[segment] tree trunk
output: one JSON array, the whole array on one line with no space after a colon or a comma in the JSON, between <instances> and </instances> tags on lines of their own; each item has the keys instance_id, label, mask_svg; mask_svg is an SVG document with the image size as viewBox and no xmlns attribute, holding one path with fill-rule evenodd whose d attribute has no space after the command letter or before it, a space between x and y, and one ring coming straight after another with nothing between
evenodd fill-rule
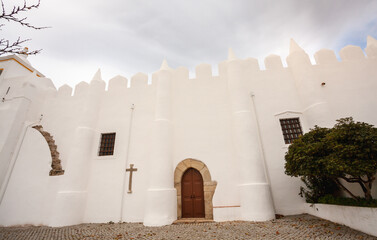
<instances>
[{"instance_id":1,"label":"tree trunk","mask_svg":"<svg viewBox=\"0 0 377 240\"><path fill-rule=\"evenodd\" d=\"M367 200L371 200L372 198L371 191L369 188L367 192L365 192L365 197Z\"/></svg>"},{"instance_id":2,"label":"tree trunk","mask_svg":"<svg viewBox=\"0 0 377 240\"><path fill-rule=\"evenodd\" d=\"M370 200L372 199L371 191L373 179L375 178L367 176L367 179L369 180L364 180L360 177L354 178L341 177L341 178L350 183L358 183L362 189L363 190L365 199ZM340 184L339 186L348 193L355 199L357 199L351 192L342 185L341 184L340 181L336 181L337 184Z\"/></svg>"},{"instance_id":3,"label":"tree trunk","mask_svg":"<svg viewBox=\"0 0 377 240\"><path fill-rule=\"evenodd\" d=\"M343 185L341 183L339 179L336 178L334 179L336 183L340 188L348 193L353 199L357 200L357 197Z\"/></svg>"},{"instance_id":4,"label":"tree trunk","mask_svg":"<svg viewBox=\"0 0 377 240\"><path fill-rule=\"evenodd\" d=\"M368 178L368 182L364 183L364 188L365 186L366 191L364 191L365 197L367 200L371 200L372 198L371 191L372 187L372 183L374 179L373 177L369 177L368 175L367 180Z\"/></svg>"}]
</instances>

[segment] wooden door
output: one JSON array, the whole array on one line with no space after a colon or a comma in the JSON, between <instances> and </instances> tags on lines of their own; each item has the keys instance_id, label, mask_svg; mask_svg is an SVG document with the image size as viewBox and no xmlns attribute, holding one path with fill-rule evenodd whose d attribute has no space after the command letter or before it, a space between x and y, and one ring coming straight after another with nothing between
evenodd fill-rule
<instances>
[{"instance_id":1,"label":"wooden door","mask_svg":"<svg viewBox=\"0 0 377 240\"><path fill-rule=\"evenodd\" d=\"M205 216L204 202L203 179L199 171L190 167L183 175L181 183L182 198L182 218L204 218Z\"/></svg>"}]
</instances>

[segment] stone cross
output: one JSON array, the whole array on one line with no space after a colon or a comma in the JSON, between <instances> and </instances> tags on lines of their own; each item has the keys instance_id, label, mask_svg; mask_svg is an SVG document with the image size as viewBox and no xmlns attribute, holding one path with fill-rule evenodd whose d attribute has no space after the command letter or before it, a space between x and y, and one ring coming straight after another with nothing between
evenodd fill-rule
<instances>
[{"instance_id":1,"label":"stone cross","mask_svg":"<svg viewBox=\"0 0 377 240\"><path fill-rule=\"evenodd\" d=\"M127 167L126 172L130 172L129 179L129 185L128 189L129 188L127 193L132 193L132 176L134 171L137 171L137 168L133 168L134 164L130 164L130 168L128 168Z\"/></svg>"}]
</instances>

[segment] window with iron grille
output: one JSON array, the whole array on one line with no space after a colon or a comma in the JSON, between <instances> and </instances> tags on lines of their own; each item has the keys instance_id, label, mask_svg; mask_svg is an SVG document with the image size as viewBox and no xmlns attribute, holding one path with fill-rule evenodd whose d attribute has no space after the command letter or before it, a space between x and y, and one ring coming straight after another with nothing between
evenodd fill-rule
<instances>
[{"instance_id":1,"label":"window with iron grille","mask_svg":"<svg viewBox=\"0 0 377 240\"><path fill-rule=\"evenodd\" d=\"M280 122L282 130L285 143L286 144L290 144L296 139L300 136L302 135L302 129L300 123L299 118L288 118L286 119L280 119Z\"/></svg>"},{"instance_id":2,"label":"window with iron grille","mask_svg":"<svg viewBox=\"0 0 377 240\"><path fill-rule=\"evenodd\" d=\"M116 133L102 133L101 136L101 140L99 152L99 156L113 155L115 142L115 137Z\"/></svg>"}]
</instances>

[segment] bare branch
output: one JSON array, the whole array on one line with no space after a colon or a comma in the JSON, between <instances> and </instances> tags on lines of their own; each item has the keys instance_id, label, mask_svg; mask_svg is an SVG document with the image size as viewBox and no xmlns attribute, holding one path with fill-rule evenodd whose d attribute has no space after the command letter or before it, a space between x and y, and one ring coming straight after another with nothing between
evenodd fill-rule
<instances>
[{"instance_id":1,"label":"bare branch","mask_svg":"<svg viewBox=\"0 0 377 240\"><path fill-rule=\"evenodd\" d=\"M23 39L22 41L20 37L18 37L17 40L11 43L9 40L1 39L0 40L0 55L7 54L21 54L34 55L40 52L42 50L38 50L28 51L28 49L25 53L25 49L20 45L28 41L30 41L30 39Z\"/></svg>"},{"instance_id":2,"label":"bare branch","mask_svg":"<svg viewBox=\"0 0 377 240\"><path fill-rule=\"evenodd\" d=\"M342 178L341 176L341 178L350 183L360 182L361 180L358 178L348 178L343 176Z\"/></svg>"},{"instance_id":3,"label":"bare branch","mask_svg":"<svg viewBox=\"0 0 377 240\"><path fill-rule=\"evenodd\" d=\"M27 21L27 17L19 17L19 14L33 9L37 9L40 5L40 0L35 4L28 5L25 0L23 6L13 6L12 10L9 12L6 11L5 6L3 0L0 0L2 10L0 13L0 20L5 20L9 22L14 22L19 24L24 27L31 28L37 30L43 29L48 27L38 27L28 22ZM3 38L0 41L0 55L7 54L22 54L33 55L38 53L42 50L36 50L30 51L22 46L20 46L31 39L21 39L19 36L16 41L12 42ZM6 25L4 23L0 23L0 29Z\"/></svg>"},{"instance_id":4,"label":"bare branch","mask_svg":"<svg viewBox=\"0 0 377 240\"><path fill-rule=\"evenodd\" d=\"M1 0L2 11L2 15L5 15L5 9L3 1Z\"/></svg>"},{"instance_id":5,"label":"bare branch","mask_svg":"<svg viewBox=\"0 0 377 240\"><path fill-rule=\"evenodd\" d=\"M28 11L34 9L38 8L40 5L40 0L38 0L38 2L37 4L27 5L26 1L24 1L24 5L22 7L18 6L14 6L11 12L7 13L6 13L3 1L1 0L2 10L3 10L1 16L0 14L0 19L3 19L8 21L9 22L15 22L20 24L23 26L31 28L38 30L46 28L47 27L37 27L33 25L28 22L26 22L27 18L28 17L20 18L17 16L19 13Z\"/></svg>"}]
</instances>

